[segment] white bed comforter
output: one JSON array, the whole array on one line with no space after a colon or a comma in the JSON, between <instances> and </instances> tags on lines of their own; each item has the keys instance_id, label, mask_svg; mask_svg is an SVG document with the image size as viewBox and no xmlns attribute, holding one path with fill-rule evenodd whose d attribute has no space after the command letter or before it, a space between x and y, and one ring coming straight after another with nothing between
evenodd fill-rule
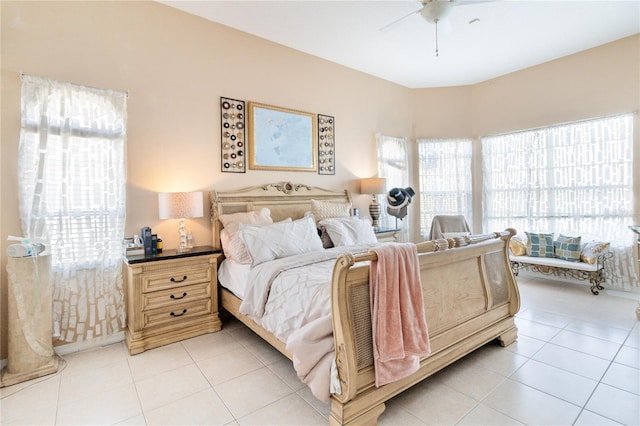
<instances>
[{"instance_id":1,"label":"white bed comforter","mask_svg":"<svg viewBox=\"0 0 640 426\"><path fill-rule=\"evenodd\" d=\"M259 264L251 270L243 301L240 306L240 312L248 316L288 346L290 337L296 330L296 342L309 342L306 349L299 344L294 345L301 350L291 352L294 357L294 366L302 380L310 385L312 392L321 400L327 400L329 392L328 385L323 390L324 385L314 388L310 382L314 377L305 378L322 358L326 359L325 354L315 350L314 345L320 345L326 349L327 345L326 336L318 336L319 324L324 331L330 325L331 309L330 297L331 291L331 278L335 261L341 254L349 252L354 254L365 253L376 244L367 244L345 247L339 247L316 252L297 255ZM330 352L334 351L332 337ZM329 374L327 370L327 382Z\"/></svg>"}]
</instances>

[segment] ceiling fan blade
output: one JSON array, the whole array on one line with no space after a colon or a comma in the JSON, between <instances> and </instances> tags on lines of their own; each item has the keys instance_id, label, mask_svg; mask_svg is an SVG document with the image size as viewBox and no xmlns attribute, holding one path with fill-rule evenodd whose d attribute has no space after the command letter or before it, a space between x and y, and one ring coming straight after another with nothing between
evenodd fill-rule
<instances>
[{"instance_id":1,"label":"ceiling fan blade","mask_svg":"<svg viewBox=\"0 0 640 426\"><path fill-rule=\"evenodd\" d=\"M380 28L379 31L384 32L389 30L389 29L403 20L411 16L421 12L423 8L419 9L399 18L392 22Z\"/></svg>"}]
</instances>

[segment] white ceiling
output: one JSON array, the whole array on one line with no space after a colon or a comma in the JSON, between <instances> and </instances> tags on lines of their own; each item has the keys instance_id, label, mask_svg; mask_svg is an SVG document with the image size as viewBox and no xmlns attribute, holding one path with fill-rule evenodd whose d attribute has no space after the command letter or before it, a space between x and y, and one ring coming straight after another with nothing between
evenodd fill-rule
<instances>
[{"instance_id":1,"label":"white ceiling","mask_svg":"<svg viewBox=\"0 0 640 426\"><path fill-rule=\"evenodd\" d=\"M399 18L421 8L420 1L302 1L210 1L169 0L162 3L225 25L410 88L453 86L477 83L635 34L640 32L640 0L612 1L549 0L525 1L458 1L449 18L449 29L440 24L438 31L439 57L435 56L435 26L425 20L418 14L414 14L385 30L381 29ZM468 23L477 18L477 23Z\"/></svg>"}]
</instances>

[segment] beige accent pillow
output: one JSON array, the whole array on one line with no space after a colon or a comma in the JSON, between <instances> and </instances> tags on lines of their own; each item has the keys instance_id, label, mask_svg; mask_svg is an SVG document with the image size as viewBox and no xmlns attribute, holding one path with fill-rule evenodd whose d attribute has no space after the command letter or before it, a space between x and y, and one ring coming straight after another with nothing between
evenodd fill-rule
<instances>
[{"instance_id":1,"label":"beige accent pillow","mask_svg":"<svg viewBox=\"0 0 640 426\"><path fill-rule=\"evenodd\" d=\"M312 212L316 222L317 223L325 219L331 218L342 217L349 217L350 215L351 204L343 202L335 202L325 201L311 200L312 204Z\"/></svg>"},{"instance_id":2,"label":"beige accent pillow","mask_svg":"<svg viewBox=\"0 0 640 426\"><path fill-rule=\"evenodd\" d=\"M509 247L512 253L516 256L525 256L526 254L526 244L521 237L515 236L511 238L509 243Z\"/></svg>"},{"instance_id":3,"label":"beige accent pillow","mask_svg":"<svg viewBox=\"0 0 640 426\"><path fill-rule=\"evenodd\" d=\"M598 256L605 252L609 248L610 244L609 242L595 241L584 243L581 250L580 257L580 261L590 264L596 264Z\"/></svg>"}]
</instances>

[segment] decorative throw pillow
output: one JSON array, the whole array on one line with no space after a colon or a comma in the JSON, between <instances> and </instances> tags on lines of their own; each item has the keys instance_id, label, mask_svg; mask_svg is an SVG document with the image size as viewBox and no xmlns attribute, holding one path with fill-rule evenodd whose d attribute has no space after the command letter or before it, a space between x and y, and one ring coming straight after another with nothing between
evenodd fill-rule
<instances>
[{"instance_id":1,"label":"decorative throw pillow","mask_svg":"<svg viewBox=\"0 0 640 426\"><path fill-rule=\"evenodd\" d=\"M276 259L299 254L323 250L322 244L318 236L316 226L312 218L303 218L292 222L281 222L264 226L240 225L239 236L244 242L252 261L252 266Z\"/></svg>"},{"instance_id":2,"label":"decorative throw pillow","mask_svg":"<svg viewBox=\"0 0 640 426\"><path fill-rule=\"evenodd\" d=\"M324 249L325 248L326 249L334 247L334 244L329 235L324 225L318 224L318 233L322 243Z\"/></svg>"},{"instance_id":3,"label":"decorative throw pillow","mask_svg":"<svg viewBox=\"0 0 640 426\"><path fill-rule=\"evenodd\" d=\"M535 257L548 257L553 258L554 256L553 233L549 234L543 233L537 233L525 232L527 237L526 252L528 256Z\"/></svg>"},{"instance_id":4,"label":"decorative throw pillow","mask_svg":"<svg viewBox=\"0 0 640 426\"><path fill-rule=\"evenodd\" d=\"M573 262L580 262L581 244L581 236L573 237L567 236L560 234L554 244L555 257L561 259Z\"/></svg>"},{"instance_id":5,"label":"decorative throw pillow","mask_svg":"<svg viewBox=\"0 0 640 426\"><path fill-rule=\"evenodd\" d=\"M516 256L525 256L526 254L526 244L522 238L518 236L515 236L511 238L509 243L509 247L512 253Z\"/></svg>"},{"instance_id":6,"label":"decorative throw pillow","mask_svg":"<svg viewBox=\"0 0 640 426\"><path fill-rule=\"evenodd\" d=\"M312 212L317 224L323 220L328 218L343 217L349 217L351 207L350 203L338 202L311 200L312 204Z\"/></svg>"},{"instance_id":7,"label":"decorative throw pillow","mask_svg":"<svg viewBox=\"0 0 640 426\"><path fill-rule=\"evenodd\" d=\"M320 226L324 227L329 235L333 243L337 247L344 246L348 246L360 244L373 244L378 242L370 222L367 220L354 217L346 217L344 218L329 218L320 222Z\"/></svg>"},{"instance_id":8,"label":"decorative throw pillow","mask_svg":"<svg viewBox=\"0 0 640 426\"><path fill-rule=\"evenodd\" d=\"M580 261L590 264L596 264L598 256L605 252L609 248L610 244L609 242L595 241L591 241L584 244L581 251L580 256Z\"/></svg>"}]
</instances>

